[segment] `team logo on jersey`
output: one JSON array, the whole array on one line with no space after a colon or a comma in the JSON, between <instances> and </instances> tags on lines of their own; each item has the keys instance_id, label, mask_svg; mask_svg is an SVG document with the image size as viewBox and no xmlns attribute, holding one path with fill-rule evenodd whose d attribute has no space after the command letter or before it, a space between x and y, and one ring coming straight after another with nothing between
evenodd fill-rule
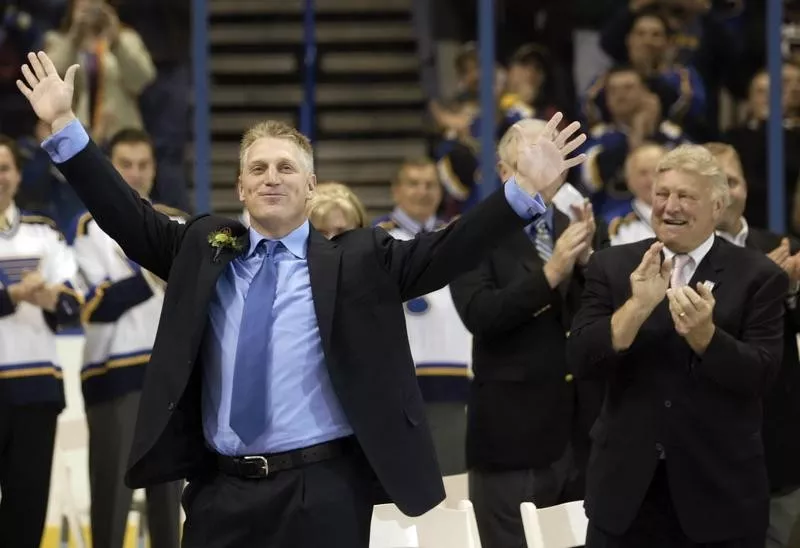
<instances>
[{"instance_id":1,"label":"team logo on jersey","mask_svg":"<svg viewBox=\"0 0 800 548\"><path fill-rule=\"evenodd\" d=\"M428 300L424 297L419 297L410 300L405 303L405 307L408 313L412 315L421 315L427 313L430 309L430 304Z\"/></svg>"}]
</instances>

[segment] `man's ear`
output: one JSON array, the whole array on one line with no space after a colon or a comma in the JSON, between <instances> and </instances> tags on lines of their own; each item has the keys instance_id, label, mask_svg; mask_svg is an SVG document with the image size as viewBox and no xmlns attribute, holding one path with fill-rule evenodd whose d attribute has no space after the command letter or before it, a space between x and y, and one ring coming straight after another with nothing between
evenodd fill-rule
<instances>
[{"instance_id":1,"label":"man's ear","mask_svg":"<svg viewBox=\"0 0 800 548\"><path fill-rule=\"evenodd\" d=\"M317 180L316 175L312 173L308 176L307 181L308 188L307 189L307 195L306 200L310 200L314 191L315 191L317 184Z\"/></svg>"},{"instance_id":2,"label":"man's ear","mask_svg":"<svg viewBox=\"0 0 800 548\"><path fill-rule=\"evenodd\" d=\"M236 189L238 196L238 198L240 202L244 202L245 201L245 197L241 180L241 177L238 177L237 180L236 185Z\"/></svg>"}]
</instances>

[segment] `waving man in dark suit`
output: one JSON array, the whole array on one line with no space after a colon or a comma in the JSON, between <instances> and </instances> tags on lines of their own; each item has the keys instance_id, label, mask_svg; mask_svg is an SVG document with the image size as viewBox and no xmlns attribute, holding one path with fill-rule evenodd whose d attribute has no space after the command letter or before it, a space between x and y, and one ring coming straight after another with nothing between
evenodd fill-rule
<instances>
[{"instance_id":1,"label":"waving man in dark suit","mask_svg":"<svg viewBox=\"0 0 800 548\"><path fill-rule=\"evenodd\" d=\"M168 281L160 325L144 385L126 481L132 488L187 477L191 481L183 497L187 518L183 544L190 547L367 547L376 484L407 514L422 514L444 499L443 488L406 337L402 302L445 286L457 275L474 267L495 243L539 217L556 189L559 176L584 158L565 159L586 137L569 140L578 127L577 123L557 134L558 114L535 143L522 139L513 181L448 228L399 242L380 229L358 229L328 241L309 224L304 208L316 185L310 142L296 130L279 122L259 122L244 134L240 154L241 175L236 189L251 219L250 229L226 218L202 214L183 225L170 221L131 191L88 137L71 110L75 65L61 79L46 54L30 54L18 87L53 133L43 144L100 225L137 264Z\"/></svg>"}]
</instances>

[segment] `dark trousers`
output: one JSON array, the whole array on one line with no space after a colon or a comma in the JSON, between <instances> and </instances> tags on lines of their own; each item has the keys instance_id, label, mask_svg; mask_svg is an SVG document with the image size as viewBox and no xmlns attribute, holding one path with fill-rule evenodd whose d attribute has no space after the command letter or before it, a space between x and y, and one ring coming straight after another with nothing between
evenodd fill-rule
<instances>
[{"instance_id":1,"label":"dark trousers","mask_svg":"<svg viewBox=\"0 0 800 548\"><path fill-rule=\"evenodd\" d=\"M462 402L425 402L425 409L441 472L445 476L461 474L466 472L466 405Z\"/></svg>"},{"instance_id":2,"label":"dark trousers","mask_svg":"<svg viewBox=\"0 0 800 548\"><path fill-rule=\"evenodd\" d=\"M638 514L628 531L620 536L609 534L590 522L587 534L586 548L761 548L765 547L766 531L752 537L712 543L697 543L690 540L683 532L670 495L665 465L662 461L658 467Z\"/></svg>"},{"instance_id":3,"label":"dark trousers","mask_svg":"<svg viewBox=\"0 0 800 548\"><path fill-rule=\"evenodd\" d=\"M140 397L140 392L133 392L112 400L92 405L87 408L87 420L89 428L89 471L90 479L92 544L94 548L122 548L132 499L132 490L124 485L124 474L133 438ZM180 544L180 482L172 482L146 488L147 506L147 524L152 548L178 548Z\"/></svg>"},{"instance_id":4,"label":"dark trousers","mask_svg":"<svg viewBox=\"0 0 800 548\"><path fill-rule=\"evenodd\" d=\"M184 491L183 504L186 515L183 542L184 548L368 548L375 487L374 476L363 454L359 452L289 470L281 471L262 479L243 479L218 472L207 478L191 481Z\"/></svg>"},{"instance_id":5,"label":"dark trousers","mask_svg":"<svg viewBox=\"0 0 800 548\"><path fill-rule=\"evenodd\" d=\"M494 472L469 470L469 494L474 507L482 548L527 548L522 522L520 506L521 502L533 502L538 507L546 507L566 502L565 498L570 477L574 474L572 452L568 449L562 458L545 468Z\"/></svg>"},{"instance_id":6,"label":"dark trousers","mask_svg":"<svg viewBox=\"0 0 800 548\"><path fill-rule=\"evenodd\" d=\"M0 547L39 548L47 512L57 419L60 412L59 406L46 404L15 406L0 406Z\"/></svg>"}]
</instances>

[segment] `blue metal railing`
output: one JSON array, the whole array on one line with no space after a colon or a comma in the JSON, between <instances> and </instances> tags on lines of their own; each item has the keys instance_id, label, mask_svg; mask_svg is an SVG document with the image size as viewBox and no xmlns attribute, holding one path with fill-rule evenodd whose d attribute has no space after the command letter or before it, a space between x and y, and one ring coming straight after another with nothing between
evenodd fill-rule
<instances>
[{"instance_id":1,"label":"blue metal railing","mask_svg":"<svg viewBox=\"0 0 800 548\"><path fill-rule=\"evenodd\" d=\"M782 92L782 71L781 32L783 17L783 0L768 0L767 11L767 48L769 79L769 115L767 131L768 173L769 180L768 207L769 229L775 233L784 234L786 230L785 200L792 198L786 196L784 161L783 115Z\"/></svg>"}]
</instances>

